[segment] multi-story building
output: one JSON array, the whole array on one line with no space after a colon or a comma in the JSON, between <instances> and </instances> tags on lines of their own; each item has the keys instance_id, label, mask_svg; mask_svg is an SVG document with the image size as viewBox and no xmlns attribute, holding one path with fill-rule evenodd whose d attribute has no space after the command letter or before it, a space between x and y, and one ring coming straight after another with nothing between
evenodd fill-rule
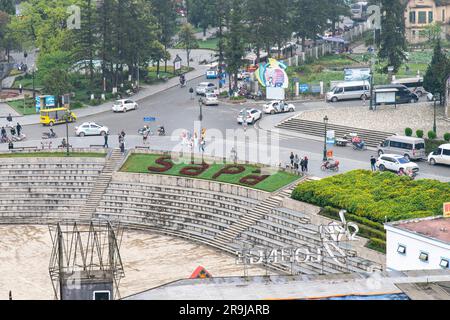
<instances>
[{"instance_id":1,"label":"multi-story building","mask_svg":"<svg viewBox=\"0 0 450 320\"><path fill-rule=\"evenodd\" d=\"M416 43L426 40L426 38L423 34L424 29L431 24L435 23L440 23L442 28L442 37L450 33L450 28L449 24L450 20L450 0L408 0L408 2L405 13L405 17L406 37L409 42Z\"/></svg>"},{"instance_id":2,"label":"multi-story building","mask_svg":"<svg viewBox=\"0 0 450 320\"><path fill-rule=\"evenodd\" d=\"M386 267L388 271L423 270L444 269L450 271L450 218L441 216L431 218L415 219L385 224L387 240L386 253Z\"/></svg>"}]
</instances>

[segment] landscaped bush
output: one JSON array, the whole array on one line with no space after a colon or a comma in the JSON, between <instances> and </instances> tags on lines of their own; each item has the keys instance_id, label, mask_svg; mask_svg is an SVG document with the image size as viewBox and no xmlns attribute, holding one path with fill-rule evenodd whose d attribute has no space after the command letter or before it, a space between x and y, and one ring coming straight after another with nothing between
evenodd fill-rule
<instances>
[{"instance_id":1,"label":"landscaped bush","mask_svg":"<svg viewBox=\"0 0 450 320\"><path fill-rule=\"evenodd\" d=\"M444 135L444 139L446 142L450 142L450 133L445 133Z\"/></svg>"},{"instance_id":2,"label":"landscaped bush","mask_svg":"<svg viewBox=\"0 0 450 320\"><path fill-rule=\"evenodd\" d=\"M416 136L419 138L423 138L424 134L424 131L422 130L417 130L416 132Z\"/></svg>"},{"instance_id":3,"label":"landscaped bush","mask_svg":"<svg viewBox=\"0 0 450 320\"><path fill-rule=\"evenodd\" d=\"M83 104L82 103L77 101L78 102L71 103L70 108L73 109L78 109L83 107Z\"/></svg>"},{"instance_id":4,"label":"landscaped bush","mask_svg":"<svg viewBox=\"0 0 450 320\"><path fill-rule=\"evenodd\" d=\"M156 167L152 166L148 167L148 171L153 172L160 173L168 171L173 167L173 163L170 156L164 156L159 158L154 162L157 164L162 166L160 167Z\"/></svg>"},{"instance_id":5,"label":"landscaped bush","mask_svg":"<svg viewBox=\"0 0 450 320\"><path fill-rule=\"evenodd\" d=\"M382 253L386 253L386 241L383 241L379 239L373 238L372 237L368 243L367 242L367 247L374 250L378 251Z\"/></svg>"},{"instance_id":6,"label":"landscaped bush","mask_svg":"<svg viewBox=\"0 0 450 320\"><path fill-rule=\"evenodd\" d=\"M389 172L380 173L363 170L357 170L320 180L300 184L292 194L291 198L323 207L328 206L345 209L351 214L380 223L387 221L396 221L405 219L441 215L442 211L442 203L450 201L450 184L428 179L418 180L412 180L406 177L401 177Z\"/></svg>"},{"instance_id":7,"label":"landscaped bush","mask_svg":"<svg viewBox=\"0 0 450 320\"><path fill-rule=\"evenodd\" d=\"M435 150L441 145L445 143L447 143L443 140L433 140L425 139L426 147L426 154L428 154L433 151Z\"/></svg>"},{"instance_id":8,"label":"landscaped bush","mask_svg":"<svg viewBox=\"0 0 450 320\"><path fill-rule=\"evenodd\" d=\"M405 135L409 137L411 137L413 132L414 131L410 128L406 128L405 131Z\"/></svg>"},{"instance_id":9,"label":"landscaped bush","mask_svg":"<svg viewBox=\"0 0 450 320\"><path fill-rule=\"evenodd\" d=\"M435 132L433 131L428 131L428 138L431 140L437 139L435 138L437 137Z\"/></svg>"},{"instance_id":10,"label":"landscaped bush","mask_svg":"<svg viewBox=\"0 0 450 320\"><path fill-rule=\"evenodd\" d=\"M184 167L184 168L180 170L180 174L190 176L198 176L205 172L210 167L208 164L204 163L200 165L195 165Z\"/></svg>"},{"instance_id":11,"label":"landscaped bush","mask_svg":"<svg viewBox=\"0 0 450 320\"><path fill-rule=\"evenodd\" d=\"M250 175L240 179L240 181L239 182L246 185L253 186L257 185L258 184L264 180L270 177L269 175L264 175L260 176L256 175Z\"/></svg>"},{"instance_id":12,"label":"landscaped bush","mask_svg":"<svg viewBox=\"0 0 450 320\"><path fill-rule=\"evenodd\" d=\"M219 177L223 174L235 175L243 172L246 170L244 166L240 165L228 165L216 173L212 176L213 179L217 179Z\"/></svg>"}]
</instances>

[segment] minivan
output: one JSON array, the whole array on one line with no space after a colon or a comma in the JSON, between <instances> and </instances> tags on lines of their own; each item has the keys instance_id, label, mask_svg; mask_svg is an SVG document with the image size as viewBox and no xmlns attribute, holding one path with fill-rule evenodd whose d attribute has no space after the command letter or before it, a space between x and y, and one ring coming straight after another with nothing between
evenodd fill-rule
<instances>
[{"instance_id":1,"label":"minivan","mask_svg":"<svg viewBox=\"0 0 450 320\"><path fill-rule=\"evenodd\" d=\"M433 165L438 164L443 164L450 165L450 144L444 144L440 146L428 156L428 160L429 164Z\"/></svg>"},{"instance_id":2,"label":"minivan","mask_svg":"<svg viewBox=\"0 0 450 320\"><path fill-rule=\"evenodd\" d=\"M393 84L389 85L384 85L376 86L374 87L375 93L376 95L377 90L390 89L395 89L397 90L396 95L396 99L395 103L397 104L410 103L416 103L420 100L419 99L418 95L410 91L405 85L397 84Z\"/></svg>"},{"instance_id":3,"label":"minivan","mask_svg":"<svg viewBox=\"0 0 450 320\"><path fill-rule=\"evenodd\" d=\"M336 102L340 100L355 99L361 99L361 100L370 98L370 83L367 81L348 81L339 83L332 88L326 95L327 101Z\"/></svg>"},{"instance_id":4,"label":"minivan","mask_svg":"<svg viewBox=\"0 0 450 320\"><path fill-rule=\"evenodd\" d=\"M426 157L425 148L425 140L421 138L410 137L402 136L392 136L383 141L378 148L378 152L379 156L387 153L392 154L396 154L401 155L408 159L422 159Z\"/></svg>"}]
</instances>

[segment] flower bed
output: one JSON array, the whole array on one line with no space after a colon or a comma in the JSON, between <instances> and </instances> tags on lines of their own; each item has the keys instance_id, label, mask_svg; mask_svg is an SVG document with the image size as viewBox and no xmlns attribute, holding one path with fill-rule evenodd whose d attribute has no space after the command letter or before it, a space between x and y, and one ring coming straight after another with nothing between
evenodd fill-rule
<instances>
[{"instance_id":1,"label":"flower bed","mask_svg":"<svg viewBox=\"0 0 450 320\"><path fill-rule=\"evenodd\" d=\"M271 192L275 191L297 180L299 176L285 172L276 172L271 175L261 175L261 168L255 165L223 164L199 162L179 163L175 161L169 156L164 156L153 154L132 154L124 165L121 170L125 172L144 173L160 174L196 178L240 185L260 190Z\"/></svg>"}]
</instances>

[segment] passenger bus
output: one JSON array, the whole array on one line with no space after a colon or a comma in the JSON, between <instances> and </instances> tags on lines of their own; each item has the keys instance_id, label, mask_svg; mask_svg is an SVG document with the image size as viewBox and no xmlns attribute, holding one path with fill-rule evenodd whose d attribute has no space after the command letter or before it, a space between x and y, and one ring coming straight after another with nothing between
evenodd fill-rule
<instances>
[{"instance_id":1,"label":"passenger bus","mask_svg":"<svg viewBox=\"0 0 450 320\"><path fill-rule=\"evenodd\" d=\"M368 17L367 13L368 3L366 2L358 2L352 5L351 6L351 16L352 20L357 21L366 21Z\"/></svg>"},{"instance_id":2,"label":"passenger bus","mask_svg":"<svg viewBox=\"0 0 450 320\"><path fill-rule=\"evenodd\" d=\"M398 84L406 86L410 91L416 94L420 97L426 93L426 91L423 86L423 77L417 77L413 78L409 78L397 79L392 81L392 84Z\"/></svg>"}]
</instances>

